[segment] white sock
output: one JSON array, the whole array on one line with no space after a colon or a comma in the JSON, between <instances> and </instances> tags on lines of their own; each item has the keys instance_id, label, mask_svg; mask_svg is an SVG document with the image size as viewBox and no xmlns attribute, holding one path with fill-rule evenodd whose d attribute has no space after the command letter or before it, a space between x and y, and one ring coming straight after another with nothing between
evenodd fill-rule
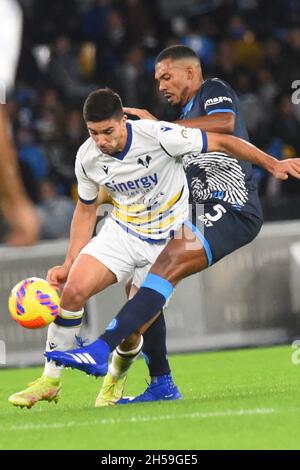
<instances>
[{"instance_id":1,"label":"white sock","mask_svg":"<svg viewBox=\"0 0 300 470\"><path fill-rule=\"evenodd\" d=\"M137 358L142 349L143 343L143 338L141 335L141 339L139 345L135 348L129 351L122 351L119 346L113 351L112 358L108 371L114 378L119 378L125 375L132 364Z\"/></svg>"},{"instance_id":2,"label":"white sock","mask_svg":"<svg viewBox=\"0 0 300 470\"><path fill-rule=\"evenodd\" d=\"M79 333L81 325L73 327L62 326L55 323L51 323L48 328L46 347L46 351L50 351L56 349L64 351L73 348L75 344L75 338ZM46 359L43 375L53 378L60 379L64 366L57 366L54 361L47 361ZM73 320L77 318L81 318L83 315L83 309L77 312L73 312L61 309L60 317L66 320Z\"/></svg>"}]
</instances>

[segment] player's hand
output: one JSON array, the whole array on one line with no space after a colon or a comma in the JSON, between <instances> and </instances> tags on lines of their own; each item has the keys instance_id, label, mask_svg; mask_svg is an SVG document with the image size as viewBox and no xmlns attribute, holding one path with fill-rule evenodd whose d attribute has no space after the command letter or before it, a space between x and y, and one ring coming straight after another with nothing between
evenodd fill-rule
<instances>
[{"instance_id":1,"label":"player's hand","mask_svg":"<svg viewBox=\"0 0 300 470\"><path fill-rule=\"evenodd\" d=\"M298 179L300 179L300 158L292 158L290 159L283 160L281 161L277 161L274 165L273 171L272 172L273 176L277 178L277 179L284 180L288 179L289 175L294 177Z\"/></svg>"},{"instance_id":2,"label":"player's hand","mask_svg":"<svg viewBox=\"0 0 300 470\"><path fill-rule=\"evenodd\" d=\"M55 266L48 270L47 276L46 279L50 284L53 287L58 290L61 290L63 284L65 284L70 270L70 267L66 265L61 265L63 266Z\"/></svg>"},{"instance_id":3,"label":"player's hand","mask_svg":"<svg viewBox=\"0 0 300 470\"><path fill-rule=\"evenodd\" d=\"M145 109L134 108L130 107L124 107L123 109L126 114L128 114L136 116L140 119L144 119L157 120L157 118L150 113L150 112Z\"/></svg>"}]
</instances>

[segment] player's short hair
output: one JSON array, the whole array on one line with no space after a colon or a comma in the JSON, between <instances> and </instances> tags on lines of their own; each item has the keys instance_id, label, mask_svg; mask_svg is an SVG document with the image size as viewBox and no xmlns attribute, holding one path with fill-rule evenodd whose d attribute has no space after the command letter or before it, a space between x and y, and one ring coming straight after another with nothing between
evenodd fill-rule
<instances>
[{"instance_id":1,"label":"player's short hair","mask_svg":"<svg viewBox=\"0 0 300 470\"><path fill-rule=\"evenodd\" d=\"M83 117L85 121L98 122L110 119L112 118L121 119L123 115L123 107L122 102L120 97L117 93L107 87L102 89L98 89L89 94L84 104L83 109Z\"/></svg>"},{"instance_id":2,"label":"player's short hair","mask_svg":"<svg viewBox=\"0 0 300 470\"><path fill-rule=\"evenodd\" d=\"M200 63L199 57L198 56L194 51L193 49L184 45L174 45L169 47L168 47L161 51L156 58L156 64L166 59L176 60L185 59L195 59Z\"/></svg>"}]
</instances>

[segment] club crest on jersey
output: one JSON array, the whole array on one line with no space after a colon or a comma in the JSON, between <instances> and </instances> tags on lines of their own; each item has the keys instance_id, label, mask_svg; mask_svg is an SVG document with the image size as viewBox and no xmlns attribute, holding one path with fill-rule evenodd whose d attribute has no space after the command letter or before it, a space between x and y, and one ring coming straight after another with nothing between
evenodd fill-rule
<instances>
[{"instance_id":1,"label":"club crest on jersey","mask_svg":"<svg viewBox=\"0 0 300 470\"><path fill-rule=\"evenodd\" d=\"M147 154L145 158L139 157L137 160L137 164L140 164L147 168L148 168L152 159L152 157L148 155Z\"/></svg>"}]
</instances>

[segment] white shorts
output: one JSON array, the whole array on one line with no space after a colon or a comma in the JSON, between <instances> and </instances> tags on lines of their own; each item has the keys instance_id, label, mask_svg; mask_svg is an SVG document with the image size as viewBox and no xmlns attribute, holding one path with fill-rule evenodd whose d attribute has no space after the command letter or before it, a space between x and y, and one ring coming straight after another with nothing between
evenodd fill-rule
<instances>
[{"instance_id":1,"label":"white shorts","mask_svg":"<svg viewBox=\"0 0 300 470\"><path fill-rule=\"evenodd\" d=\"M133 284L140 287L150 268L166 245L169 240L151 244L136 237L128 233L123 229L112 219L108 217L99 233L81 250L81 254L87 254L93 256L107 267L116 275L118 282L128 278L134 272Z\"/></svg>"}]
</instances>

